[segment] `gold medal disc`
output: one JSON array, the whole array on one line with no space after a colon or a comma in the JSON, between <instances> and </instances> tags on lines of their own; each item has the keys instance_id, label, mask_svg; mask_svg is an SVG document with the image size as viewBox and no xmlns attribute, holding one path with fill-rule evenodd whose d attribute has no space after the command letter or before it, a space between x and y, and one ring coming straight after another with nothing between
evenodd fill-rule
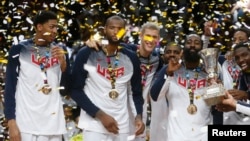
<instances>
[{"instance_id":1,"label":"gold medal disc","mask_svg":"<svg viewBox=\"0 0 250 141\"><path fill-rule=\"evenodd\" d=\"M38 91L42 91L45 95L48 95L51 91L52 90L50 86L49 85L45 85Z\"/></svg>"},{"instance_id":2,"label":"gold medal disc","mask_svg":"<svg viewBox=\"0 0 250 141\"><path fill-rule=\"evenodd\" d=\"M194 104L190 104L187 109L188 113L192 115L196 113L197 112L197 108Z\"/></svg>"},{"instance_id":3,"label":"gold medal disc","mask_svg":"<svg viewBox=\"0 0 250 141\"><path fill-rule=\"evenodd\" d=\"M118 97L119 93L118 94L117 90L113 89L109 92L109 97L112 99L116 99Z\"/></svg>"}]
</instances>

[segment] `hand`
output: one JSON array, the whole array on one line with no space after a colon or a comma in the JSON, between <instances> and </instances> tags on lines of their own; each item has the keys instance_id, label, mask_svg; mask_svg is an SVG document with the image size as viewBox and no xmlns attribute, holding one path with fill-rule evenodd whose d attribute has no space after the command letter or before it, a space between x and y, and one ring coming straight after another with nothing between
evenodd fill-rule
<instances>
[{"instance_id":1,"label":"hand","mask_svg":"<svg viewBox=\"0 0 250 141\"><path fill-rule=\"evenodd\" d=\"M136 117L135 122L136 131L135 134L137 136L143 133L145 129L145 125L142 120L140 115Z\"/></svg>"},{"instance_id":2,"label":"hand","mask_svg":"<svg viewBox=\"0 0 250 141\"><path fill-rule=\"evenodd\" d=\"M99 51L100 45L101 47L101 42L93 39L90 39L85 42L86 46L89 46L87 47L92 48L96 50L97 51Z\"/></svg>"},{"instance_id":3,"label":"hand","mask_svg":"<svg viewBox=\"0 0 250 141\"><path fill-rule=\"evenodd\" d=\"M119 132L118 124L116 120L112 117L100 110L100 111L97 112L96 116L102 123L105 128L110 132L116 134L120 133Z\"/></svg>"},{"instance_id":4,"label":"hand","mask_svg":"<svg viewBox=\"0 0 250 141\"><path fill-rule=\"evenodd\" d=\"M230 51L228 51L225 55L226 60L231 61L232 61L233 57L232 52Z\"/></svg>"},{"instance_id":5,"label":"hand","mask_svg":"<svg viewBox=\"0 0 250 141\"><path fill-rule=\"evenodd\" d=\"M18 127L15 120L13 119L12 119L8 121L9 134L10 140L11 141L21 141L21 135Z\"/></svg>"},{"instance_id":6,"label":"hand","mask_svg":"<svg viewBox=\"0 0 250 141\"><path fill-rule=\"evenodd\" d=\"M204 23L204 35L206 36L210 36L214 35L214 32L216 28L217 24L217 22L212 21L208 21Z\"/></svg>"},{"instance_id":7,"label":"hand","mask_svg":"<svg viewBox=\"0 0 250 141\"><path fill-rule=\"evenodd\" d=\"M181 66L181 62L178 62L181 60L183 52L183 50L182 50L179 55L178 55L174 57L169 58L168 62L168 66L166 71L167 75L172 76L174 72L180 68Z\"/></svg>"},{"instance_id":8,"label":"hand","mask_svg":"<svg viewBox=\"0 0 250 141\"><path fill-rule=\"evenodd\" d=\"M248 99L248 95L247 92L241 90L235 89L230 89L232 90L228 90L228 91L232 96L234 99L239 100L247 100Z\"/></svg>"},{"instance_id":9,"label":"hand","mask_svg":"<svg viewBox=\"0 0 250 141\"><path fill-rule=\"evenodd\" d=\"M227 90L226 93L226 94L224 98L220 104L217 104L215 108L219 111L226 112L231 111L235 111L236 109L236 104L237 102L233 97Z\"/></svg>"},{"instance_id":10,"label":"hand","mask_svg":"<svg viewBox=\"0 0 250 141\"><path fill-rule=\"evenodd\" d=\"M64 49L58 46L53 46L51 49L51 55L53 58L57 58L60 63L62 72L64 72L65 71L67 66L66 65L65 57L65 53L68 53L64 51Z\"/></svg>"}]
</instances>

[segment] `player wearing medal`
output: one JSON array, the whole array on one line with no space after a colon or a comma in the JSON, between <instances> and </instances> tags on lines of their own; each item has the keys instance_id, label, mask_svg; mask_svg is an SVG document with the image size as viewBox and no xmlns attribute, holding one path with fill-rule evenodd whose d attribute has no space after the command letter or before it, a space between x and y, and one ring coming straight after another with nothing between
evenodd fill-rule
<instances>
[{"instance_id":1,"label":"player wearing medal","mask_svg":"<svg viewBox=\"0 0 250 141\"><path fill-rule=\"evenodd\" d=\"M164 67L160 70L159 75L153 85L150 91L153 101L163 97L166 95L168 102L168 110L166 127L166 131L167 141L182 141L186 140L199 141L207 141L207 125L214 123L212 112L218 112L213 110L212 111L212 106L208 106L201 96L203 87L204 89L207 85L207 74L204 70L200 61L201 57L197 54L202 48L202 42L200 36L196 34L187 35L183 52L183 62L179 64L179 59L181 59L181 55L173 57L169 60L168 65ZM221 116L223 114L217 114Z\"/></svg>"},{"instance_id":2,"label":"player wearing medal","mask_svg":"<svg viewBox=\"0 0 250 141\"><path fill-rule=\"evenodd\" d=\"M127 44L126 46L127 48L136 53L138 58L139 58L141 65L140 64L142 78L143 96L144 101L143 108L143 121L145 125L149 115L148 114L148 109L147 111L148 106L151 102L149 94L149 90L156 72L162 67L163 62L160 58L159 55L155 50L159 41L160 37L159 32L160 34L160 29L158 25L155 23L151 22L147 22L141 27L140 32L141 45ZM151 108L153 119L151 119L151 123L152 121L154 125L152 128L153 131L151 135L151 127L150 130L150 139L152 134L153 141L156 136L158 137L156 138L163 138L163 137L156 135L154 131L158 132L157 131L159 127L161 129L162 126L157 126L159 121L159 114L158 114L160 111L162 117L162 112L160 107L159 107L163 102L166 106L166 100L164 101L159 101L155 102L153 101L152 100L153 104ZM132 99L132 92L129 96L129 101L132 109L129 109L130 119L131 124L130 125L130 134L134 134L136 130L134 126L134 116L135 116L133 111L135 111L134 103ZM100 50L96 44L101 44L97 41L91 40L86 43L88 47L95 48L96 50ZM145 129L144 133L139 136L135 136L135 141L143 141L147 140L146 134L146 130Z\"/></svg>"},{"instance_id":3,"label":"player wearing medal","mask_svg":"<svg viewBox=\"0 0 250 141\"><path fill-rule=\"evenodd\" d=\"M159 41L160 37L160 29L159 27L156 23L148 22L144 24L143 24L140 30L140 35L139 35L141 42L141 44L136 46L132 45L128 46L129 49L135 52L136 52L141 64L140 67L141 68L142 82L141 82L143 89L143 97L144 101L143 110L143 121L145 125L147 120L148 116L148 104L150 104L150 100L149 91L154 77L156 72L158 71L160 67L162 67L163 62L161 60L159 55L155 50ZM146 141L147 137L146 136L146 129L143 134L135 138L135 141ZM154 107L150 110L160 110L158 106L157 108L157 103L154 103ZM135 131L134 126L131 126L131 133L132 135ZM130 99L130 101L132 106L134 105L132 100L132 103ZM134 122L134 118L132 118L131 121ZM156 121L157 123L157 119L153 119ZM158 128L152 128L155 130ZM134 109L134 107L131 108ZM132 96L131 94L130 97Z\"/></svg>"},{"instance_id":4,"label":"player wearing medal","mask_svg":"<svg viewBox=\"0 0 250 141\"><path fill-rule=\"evenodd\" d=\"M167 99L165 96L162 98L160 98L156 101L152 100L152 97L151 100L151 112L150 131L150 140L155 141L165 141L167 136L166 133L166 125L168 118L167 119L168 110L168 106ZM177 56L181 54L182 48L177 43L173 42L169 42L164 49L164 51L163 58L165 63L168 64L168 60L172 59L170 58L174 58ZM156 73L156 78L153 79L157 79L158 75Z\"/></svg>"},{"instance_id":5,"label":"player wearing medal","mask_svg":"<svg viewBox=\"0 0 250 141\"><path fill-rule=\"evenodd\" d=\"M105 38L108 40L108 44L103 45L101 49L97 51L88 47L84 47L79 51L74 63L72 71L72 99L74 99L81 108L81 112L78 125L83 131L84 141L102 140L119 141L127 141L129 136L129 132L128 97L130 89L132 90L132 95L136 110L136 114L135 121L136 131L135 135L141 135L146 127L142 121L142 107L143 103L140 68L140 62L135 53L125 48L126 44L120 44L120 37L117 37L119 31L123 30L125 27L125 22L120 16L112 16L107 19L104 29Z\"/></svg>"},{"instance_id":6,"label":"player wearing medal","mask_svg":"<svg viewBox=\"0 0 250 141\"><path fill-rule=\"evenodd\" d=\"M62 136L66 131L63 107L59 90L61 82L66 81L61 78L66 79L70 72L69 65L69 60L66 54L65 55L66 48L60 47L55 45L51 46L51 44L55 39L57 32L57 15L50 11L39 11L37 15L34 18L34 25L36 33L34 38L22 41L18 44L11 47L9 54L6 75L5 96L4 94L5 102L5 106L4 113L8 121L9 132L10 140L21 141L62 141Z\"/></svg>"},{"instance_id":7,"label":"player wearing medal","mask_svg":"<svg viewBox=\"0 0 250 141\"><path fill-rule=\"evenodd\" d=\"M216 108L220 111L228 112L229 111L233 111L236 115L237 113L238 120L232 120L237 124L249 124L248 119L250 115L250 106L248 102L245 102L249 99L250 91L250 43L248 42L241 42L234 47L233 52L233 56L237 64L241 69L239 80L239 85L237 89L232 90L228 90L228 92L225 98L224 100L223 98L222 104L220 104L216 105ZM234 98L237 92L238 95L244 95L244 100L239 100L235 98ZM248 116L244 115L245 114L249 115ZM240 115L241 112L243 115Z\"/></svg>"},{"instance_id":8,"label":"player wearing medal","mask_svg":"<svg viewBox=\"0 0 250 141\"><path fill-rule=\"evenodd\" d=\"M232 51L230 51L230 53L227 58L227 60L225 60L222 66L223 76L223 82L224 86L232 95L235 99L240 100L241 100L241 102L249 103L248 95L247 95L241 91L237 90L238 88L238 79L240 79L240 75L239 75L241 70L240 69L232 55ZM233 111L229 111L231 112L224 112L224 124L250 124L250 120L249 116ZM233 46L232 48L236 45L242 42L245 42L249 40L249 29L245 28L239 28L234 32L233 39Z\"/></svg>"}]
</instances>

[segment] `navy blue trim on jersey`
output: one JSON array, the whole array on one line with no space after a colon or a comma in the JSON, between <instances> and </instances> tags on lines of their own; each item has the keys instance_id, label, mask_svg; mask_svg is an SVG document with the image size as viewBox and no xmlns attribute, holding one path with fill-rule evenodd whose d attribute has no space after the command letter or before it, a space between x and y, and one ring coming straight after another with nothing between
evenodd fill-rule
<instances>
[{"instance_id":1,"label":"navy blue trim on jersey","mask_svg":"<svg viewBox=\"0 0 250 141\"><path fill-rule=\"evenodd\" d=\"M4 114L6 118L6 119L10 120L11 119L15 119L15 106L16 108L15 95L18 75L18 71L20 68L19 55L21 50L23 46L19 44L20 45L14 45L10 48L9 53L7 66L6 75L5 85L4 100Z\"/></svg>"},{"instance_id":2,"label":"navy blue trim on jersey","mask_svg":"<svg viewBox=\"0 0 250 141\"><path fill-rule=\"evenodd\" d=\"M250 74L248 73L244 73L242 72L239 76L239 80L240 78L239 83L239 90L242 90L247 92L248 94L248 99L250 99L250 88L248 87L250 84Z\"/></svg>"},{"instance_id":3,"label":"navy blue trim on jersey","mask_svg":"<svg viewBox=\"0 0 250 141\"><path fill-rule=\"evenodd\" d=\"M167 68L167 65L164 65L160 70L150 90L150 94L153 100L156 101L157 101L158 97L163 86L166 80L165 79L166 72ZM223 112L220 112L214 108L216 107L214 106L211 107L211 111L213 118L213 124L223 124Z\"/></svg>"},{"instance_id":4,"label":"navy blue trim on jersey","mask_svg":"<svg viewBox=\"0 0 250 141\"><path fill-rule=\"evenodd\" d=\"M10 48L9 53L7 67L6 74L6 78L5 83L6 83L5 87L4 100L4 113L5 117L9 120L11 119L15 119L16 116L15 115L16 104L15 99L16 87L18 79L17 79L19 75L20 64L19 59L19 55L23 47L30 44L33 44L33 39L29 39L26 41L21 42L17 45L14 45ZM66 93L68 94L70 76L70 72L69 59L68 55L65 55L67 67L65 71L63 72L62 73L61 82L59 83L63 85L60 86L64 86L65 89L64 90L60 90L60 94L68 92ZM61 47L66 51L67 51L65 47Z\"/></svg>"},{"instance_id":5,"label":"navy blue trim on jersey","mask_svg":"<svg viewBox=\"0 0 250 141\"><path fill-rule=\"evenodd\" d=\"M141 83L142 79L140 66L140 62L139 58L138 58L136 53L133 52L125 47L120 51L125 54L130 58L133 65L134 71L134 72L131 79L132 95L135 106L137 113L138 114L142 115L143 110L143 106L144 100L142 94L142 87Z\"/></svg>"},{"instance_id":6,"label":"navy blue trim on jersey","mask_svg":"<svg viewBox=\"0 0 250 141\"><path fill-rule=\"evenodd\" d=\"M72 88L71 95L72 99L76 101L78 105L79 106L89 114L90 116L95 117L96 113L100 110L87 96L85 92L82 90L85 84L86 79L88 74L88 72L84 70L83 65L88 62L87 61L91 52L94 50L88 47L82 47L84 48L80 49L74 63L72 71ZM142 92L141 77L140 66L140 62L137 56L133 53L127 49L123 48L121 50L122 53L127 54L129 58L130 58L134 68L134 72L131 79L131 86L133 94L133 99L137 113L138 114L142 114L142 110L144 99L143 101Z\"/></svg>"},{"instance_id":7,"label":"navy blue trim on jersey","mask_svg":"<svg viewBox=\"0 0 250 141\"><path fill-rule=\"evenodd\" d=\"M223 112L218 111L215 107L217 106L213 105L211 111L213 118L213 125L222 125L223 123Z\"/></svg>"},{"instance_id":8,"label":"navy blue trim on jersey","mask_svg":"<svg viewBox=\"0 0 250 141\"><path fill-rule=\"evenodd\" d=\"M121 43L121 45L126 47L128 49L135 52L137 51L138 45L133 44L129 44Z\"/></svg>"},{"instance_id":9,"label":"navy blue trim on jersey","mask_svg":"<svg viewBox=\"0 0 250 141\"><path fill-rule=\"evenodd\" d=\"M95 117L96 113L100 110L87 96L85 92L82 90L85 84L85 83L88 73L85 69L84 71L83 65L88 62L87 61L91 52L92 49L88 47L82 47L78 52L77 56L76 57L72 68L71 87L72 88L71 93L71 97L77 104L80 107L93 117Z\"/></svg>"},{"instance_id":10,"label":"navy blue trim on jersey","mask_svg":"<svg viewBox=\"0 0 250 141\"><path fill-rule=\"evenodd\" d=\"M163 86L165 82L165 78L164 77L166 74L167 65L164 65L159 71L156 76L158 76L154 79L156 80L154 81L150 90L150 94L153 100L156 101L157 101L158 97Z\"/></svg>"},{"instance_id":11,"label":"navy blue trim on jersey","mask_svg":"<svg viewBox=\"0 0 250 141\"><path fill-rule=\"evenodd\" d=\"M70 87L71 77L70 79L71 75L71 66L69 56L67 50L66 46L62 46L63 49L66 53L67 51L67 54L65 54L66 68L67 69L63 72L62 73L61 77L60 86L62 86L65 88L60 90L60 94L63 96L69 95L70 93Z\"/></svg>"},{"instance_id":12,"label":"navy blue trim on jersey","mask_svg":"<svg viewBox=\"0 0 250 141\"><path fill-rule=\"evenodd\" d=\"M239 101L238 99L237 104L238 104L242 105L246 107L249 107L250 109L250 104L246 103L242 101Z\"/></svg>"}]
</instances>

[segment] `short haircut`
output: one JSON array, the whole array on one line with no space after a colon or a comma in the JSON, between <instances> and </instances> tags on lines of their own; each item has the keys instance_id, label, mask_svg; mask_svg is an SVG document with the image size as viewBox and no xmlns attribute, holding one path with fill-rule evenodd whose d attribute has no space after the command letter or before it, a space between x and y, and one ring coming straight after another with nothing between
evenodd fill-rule
<instances>
[{"instance_id":1,"label":"short haircut","mask_svg":"<svg viewBox=\"0 0 250 141\"><path fill-rule=\"evenodd\" d=\"M152 22L148 22L144 24L143 24L140 31L142 34L144 33L146 29L158 30L156 31L160 32L160 28L159 27L156 23Z\"/></svg>"},{"instance_id":2,"label":"short haircut","mask_svg":"<svg viewBox=\"0 0 250 141\"><path fill-rule=\"evenodd\" d=\"M35 17L34 16L33 25L36 26L38 25L36 24L43 24L49 21L50 20L57 20L57 16L54 12L45 10L41 11L39 11Z\"/></svg>"},{"instance_id":3,"label":"short haircut","mask_svg":"<svg viewBox=\"0 0 250 141\"><path fill-rule=\"evenodd\" d=\"M250 49L250 42L249 41L247 42L241 42L235 45L233 49L233 51L234 51L239 48L244 47L248 49L249 51Z\"/></svg>"},{"instance_id":4,"label":"short haircut","mask_svg":"<svg viewBox=\"0 0 250 141\"><path fill-rule=\"evenodd\" d=\"M173 41L169 42L164 48L164 53L166 53L167 48L170 46L175 46L180 50L182 50L182 47L177 43Z\"/></svg>"},{"instance_id":5,"label":"short haircut","mask_svg":"<svg viewBox=\"0 0 250 141\"><path fill-rule=\"evenodd\" d=\"M201 38L202 37L198 34L194 32L191 33L187 35L186 36L186 42L190 37L194 36L199 37L202 42Z\"/></svg>"},{"instance_id":6,"label":"short haircut","mask_svg":"<svg viewBox=\"0 0 250 141\"><path fill-rule=\"evenodd\" d=\"M239 31L246 33L248 39L250 36L250 30L248 28L244 27L240 28L239 28L234 31L235 34L238 30Z\"/></svg>"},{"instance_id":7,"label":"short haircut","mask_svg":"<svg viewBox=\"0 0 250 141\"><path fill-rule=\"evenodd\" d=\"M123 21L123 25L125 28L126 24L125 20L121 17L117 15L114 15L110 17L106 20L105 26L106 26L111 22L109 21L116 20Z\"/></svg>"},{"instance_id":8,"label":"short haircut","mask_svg":"<svg viewBox=\"0 0 250 141\"><path fill-rule=\"evenodd\" d=\"M191 32L190 34L186 35L185 43L183 44L186 44L187 41L190 37L194 36L199 38L201 43L201 48L203 48L203 41L200 35L195 32ZM183 46L185 47L185 45Z\"/></svg>"}]
</instances>

